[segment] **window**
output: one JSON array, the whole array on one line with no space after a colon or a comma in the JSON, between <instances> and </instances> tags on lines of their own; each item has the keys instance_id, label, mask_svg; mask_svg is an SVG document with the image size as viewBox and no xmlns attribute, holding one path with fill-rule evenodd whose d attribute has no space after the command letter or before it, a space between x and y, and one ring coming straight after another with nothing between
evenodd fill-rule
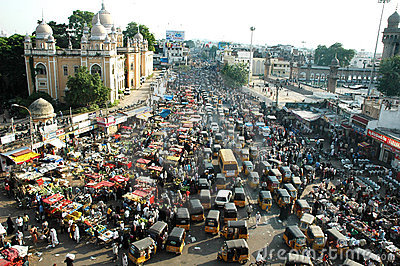
<instances>
[{"instance_id":1,"label":"window","mask_svg":"<svg viewBox=\"0 0 400 266\"><path fill-rule=\"evenodd\" d=\"M46 86L46 83L45 82L41 82L40 81L39 86Z\"/></svg>"},{"instance_id":2,"label":"window","mask_svg":"<svg viewBox=\"0 0 400 266\"><path fill-rule=\"evenodd\" d=\"M63 66L63 70L64 76L68 76L68 66Z\"/></svg>"},{"instance_id":3,"label":"window","mask_svg":"<svg viewBox=\"0 0 400 266\"><path fill-rule=\"evenodd\" d=\"M37 75L46 75L46 67L42 64L41 63L36 66L36 71Z\"/></svg>"},{"instance_id":4,"label":"window","mask_svg":"<svg viewBox=\"0 0 400 266\"><path fill-rule=\"evenodd\" d=\"M91 69L91 74L94 75L97 73L101 78L101 67L98 65L96 64L92 66Z\"/></svg>"},{"instance_id":5,"label":"window","mask_svg":"<svg viewBox=\"0 0 400 266\"><path fill-rule=\"evenodd\" d=\"M131 71L135 70L134 69L134 65L135 64L131 63L130 68Z\"/></svg>"},{"instance_id":6,"label":"window","mask_svg":"<svg viewBox=\"0 0 400 266\"><path fill-rule=\"evenodd\" d=\"M74 66L74 74L76 74L78 72L79 66Z\"/></svg>"},{"instance_id":7,"label":"window","mask_svg":"<svg viewBox=\"0 0 400 266\"><path fill-rule=\"evenodd\" d=\"M135 86L134 85L134 81L135 80L131 79L131 87Z\"/></svg>"}]
</instances>

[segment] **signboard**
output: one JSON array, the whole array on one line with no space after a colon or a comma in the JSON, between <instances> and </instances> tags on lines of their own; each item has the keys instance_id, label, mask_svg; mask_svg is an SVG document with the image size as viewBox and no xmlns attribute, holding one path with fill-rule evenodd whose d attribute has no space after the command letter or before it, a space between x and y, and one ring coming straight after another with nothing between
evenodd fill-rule
<instances>
[{"instance_id":1,"label":"signboard","mask_svg":"<svg viewBox=\"0 0 400 266\"><path fill-rule=\"evenodd\" d=\"M167 30L166 33L166 40L169 41L167 40L176 41L184 41L184 35L185 35L184 31L177 31Z\"/></svg>"},{"instance_id":2,"label":"signboard","mask_svg":"<svg viewBox=\"0 0 400 266\"><path fill-rule=\"evenodd\" d=\"M116 124L115 123L115 118L114 116L111 116L107 117L97 117L97 123L102 126L108 127L108 126Z\"/></svg>"},{"instance_id":3,"label":"signboard","mask_svg":"<svg viewBox=\"0 0 400 266\"><path fill-rule=\"evenodd\" d=\"M43 134L51 133L52 132L57 131L58 127L57 128L57 124L53 124L45 126L43 128Z\"/></svg>"},{"instance_id":4,"label":"signboard","mask_svg":"<svg viewBox=\"0 0 400 266\"><path fill-rule=\"evenodd\" d=\"M218 45L218 49L221 50L226 48L229 47L230 43L228 42L219 42Z\"/></svg>"},{"instance_id":5,"label":"signboard","mask_svg":"<svg viewBox=\"0 0 400 266\"><path fill-rule=\"evenodd\" d=\"M367 135L373 138L390 146L396 149L400 150L400 142L391 138L374 131L368 129Z\"/></svg>"},{"instance_id":6,"label":"signboard","mask_svg":"<svg viewBox=\"0 0 400 266\"><path fill-rule=\"evenodd\" d=\"M166 57L164 58L160 58L160 62L163 63L168 63L168 58Z\"/></svg>"},{"instance_id":7,"label":"signboard","mask_svg":"<svg viewBox=\"0 0 400 266\"><path fill-rule=\"evenodd\" d=\"M0 138L0 140L1 144L5 144L15 141L15 134L9 134L11 135L7 135Z\"/></svg>"},{"instance_id":8,"label":"signboard","mask_svg":"<svg viewBox=\"0 0 400 266\"><path fill-rule=\"evenodd\" d=\"M72 123L78 123L82 121L88 120L89 119L89 115L90 114L87 113L83 114L72 117Z\"/></svg>"},{"instance_id":9,"label":"signboard","mask_svg":"<svg viewBox=\"0 0 400 266\"><path fill-rule=\"evenodd\" d=\"M74 133L76 135L77 135L90 131L94 129L94 125L92 125L90 126L76 130Z\"/></svg>"},{"instance_id":10,"label":"signboard","mask_svg":"<svg viewBox=\"0 0 400 266\"><path fill-rule=\"evenodd\" d=\"M125 116L117 117L115 120L115 124L119 124L127 121L127 116L123 115Z\"/></svg>"},{"instance_id":11,"label":"signboard","mask_svg":"<svg viewBox=\"0 0 400 266\"><path fill-rule=\"evenodd\" d=\"M91 121L89 120L85 120L87 121L80 122L79 125L79 129L87 127L91 124Z\"/></svg>"}]
</instances>

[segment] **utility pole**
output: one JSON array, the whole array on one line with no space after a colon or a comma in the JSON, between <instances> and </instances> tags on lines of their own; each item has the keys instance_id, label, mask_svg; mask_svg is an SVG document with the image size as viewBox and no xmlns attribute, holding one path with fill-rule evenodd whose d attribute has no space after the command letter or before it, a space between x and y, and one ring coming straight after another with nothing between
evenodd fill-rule
<instances>
[{"instance_id":1,"label":"utility pole","mask_svg":"<svg viewBox=\"0 0 400 266\"><path fill-rule=\"evenodd\" d=\"M250 87L251 72L252 70L251 71L252 65L252 48L253 36L253 32L255 29L256 28L252 26L251 28L250 26L251 36L250 51L249 60L249 64L248 81L248 87Z\"/></svg>"}]
</instances>

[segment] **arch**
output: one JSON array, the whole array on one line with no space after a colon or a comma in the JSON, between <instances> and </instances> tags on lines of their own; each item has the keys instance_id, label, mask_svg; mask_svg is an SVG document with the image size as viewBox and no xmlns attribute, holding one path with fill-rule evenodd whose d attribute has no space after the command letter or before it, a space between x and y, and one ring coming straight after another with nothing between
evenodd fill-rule
<instances>
[{"instance_id":1,"label":"arch","mask_svg":"<svg viewBox=\"0 0 400 266\"><path fill-rule=\"evenodd\" d=\"M341 80L345 81L346 80L346 76L344 75L342 75L341 78Z\"/></svg>"},{"instance_id":2,"label":"arch","mask_svg":"<svg viewBox=\"0 0 400 266\"><path fill-rule=\"evenodd\" d=\"M325 80L325 74L321 74L321 80Z\"/></svg>"},{"instance_id":3,"label":"arch","mask_svg":"<svg viewBox=\"0 0 400 266\"><path fill-rule=\"evenodd\" d=\"M47 75L47 70L46 66L42 63L38 63L39 64L36 64L35 68L37 76L38 75Z\"/></svg>"},{"instance_id":4,"label":"arch","mask_svg":"<svg viewBox=\"0 0 400 266\"><path fill-rule=\"evenodd\" d=\"M98 64L94 64L91 66L91 70L90 71L92 75L99 74L100 78L102 76L102 72L101 68Z\"/></svg>"},{"instance_id":5,"label":"arch","mask_svg":"<svg viewBox=\"0 0 400 266\"><path fill-rule=\"evenodd\" d=\"M133 61L130 65L130 70L133 71L134 69L134 65Z\"/></svg>"},{"instance_id":6,"label":"arch","mask_svg":"<svg viewBox=\"0 0 400 266\"><path fill-rule=\"evenodd\" d=\"M314 80L314 73L311 73L310 78L312 80Z\"/></svg>"}]
</instances>

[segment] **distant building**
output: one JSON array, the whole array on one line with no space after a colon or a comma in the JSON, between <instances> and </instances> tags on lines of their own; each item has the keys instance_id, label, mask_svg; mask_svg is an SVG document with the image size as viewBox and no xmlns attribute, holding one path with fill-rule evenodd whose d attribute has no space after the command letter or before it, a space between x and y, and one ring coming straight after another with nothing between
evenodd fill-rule
<instances>
[{"instance_id":1,"label":"distant building","mask_svg":"<svg viewBox=\"0 0 400 266\"><path fill-rule=\"evenodd\" d=\"M124 46L122 30L114 27L112 16L105 8L103 3L101 10L93 17L91 30L86 26L84 26L80 49L73 49L71 44L67 49L56 49L56 41L53 35L53 30L43 19L36 29L35 43L32 43L31 37L26 34L24 44L24 50L29 94L33 93L35 90L45 92L55 99L64 101L65 93L68 90L67 85L68 77L75 74L80 66L87 67L91 74L99 74L105 86L111 88L110 101L113 102L119 98L119 91L128 88L138 88L140 85L140 78L150 76L153 71L153 52L148 50L148 43L139 32L132 39L128 39Z\"/></svg>"}]
</instances>

